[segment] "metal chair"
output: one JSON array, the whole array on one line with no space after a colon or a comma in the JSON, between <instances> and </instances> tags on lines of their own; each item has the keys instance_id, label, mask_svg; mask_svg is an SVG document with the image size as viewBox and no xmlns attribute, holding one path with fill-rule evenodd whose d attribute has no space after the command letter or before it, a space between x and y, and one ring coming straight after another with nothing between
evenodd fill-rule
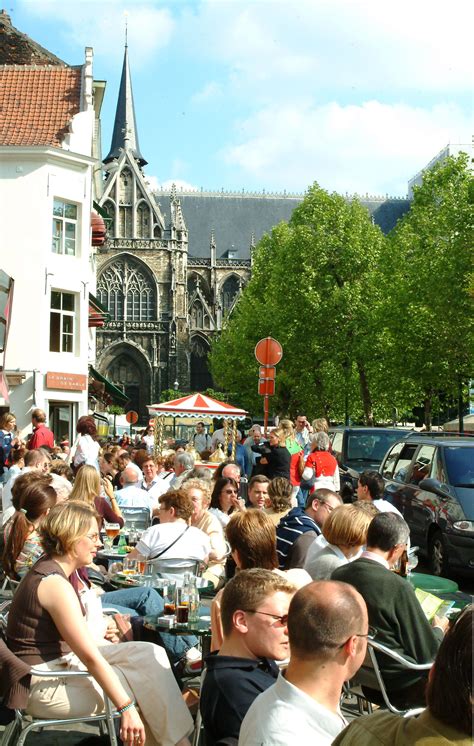
<instances>
[{"instance_id":1,"label":"metal chair","mask_svg":"<svg viewBox=\"0 0 474 746\"><path fill-rule=\"evenodd\" d=\"M198 560L189 560L184 562L182 559L176 558L170 558L168 559L161 559L151 560L150 563L152 571L152 575L156 577L158 575L165 578L178 581L183 577L186 572L199 577L201 573L201 562Z\"/></svg>"},{"instance_id":2,"label":"metal chair","mask_svg":"<svg viewBox=\"0 0 474 746\"><path fill-rule=\"evenodd\" d=\"M380 692L385 705L390 712L407 717L418 714L424 710L423 707L404 709L399 709L391 703L389 697L377 659L376 653L382 654L393 659L403 668L409 671L429 671L434 662L420 664L416 664L372 638L368 638L367 654L363 664L357 673L347 690L347 693L355 695L359 700L364 699L368 702L367 697L358 691L358 687L365 686ZM371 705L367 710L371 711Z\"/></svg>"},{"instance_id":3,"label":"metal chair","mask_svg":"<svg viewBox=\"0 0 474 746\"><path fill-rule=\"evenodd\" d=\"M122 507L121 510L124 521L124 528L129 530L133 525L135 529L142 531L147 529L151 524L151 518L149 508Z\"/></svg>"},{"instance_id":4,"label":"metal chair","mask_svg":"<svg viewBox=\"0 0 474 746\"><path fill-rule=\"evenodd\" d=\"M15 709L13 719L6 727L0 739L0 746L23 746L29 733L36 730L65 724L88 723L97 724L103 733L109 736L111 746L118 746L114 720L121 717L115 710L108 697L102 692L104 702L105 712L97 715L85 716L72 718L48 719L33 718L20 709ZM77 677L90 677L89 671L63 671L55 672L39 670L32 666L30 675L50 679L59 679ZM6 600L0 604L0 635L4 640L7 623L9 608L12 600Z\"/></svg>"}]
</instances>

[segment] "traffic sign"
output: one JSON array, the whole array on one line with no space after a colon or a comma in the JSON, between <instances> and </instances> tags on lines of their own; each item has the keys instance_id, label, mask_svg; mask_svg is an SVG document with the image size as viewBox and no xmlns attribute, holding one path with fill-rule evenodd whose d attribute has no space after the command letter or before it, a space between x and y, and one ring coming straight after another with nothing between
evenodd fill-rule
<instances>
[{"instance_id":1,"label":"traffic sign","mask_svg":"<svg viewBox=\"0 0 474 746\"><path fill-rule=\"evenodd\" d=\"M271 380L275 380L276 370L274 366L261 366L259 369L259 377L260 379Z\"/></svg>"},{"instance_id":2,"label":"traffic sign","mask_svg":"<svg viewBox=\"0 0 474 746\"><path fill-rule=\"evenodd\" d=\"M260 339L255 348L255 356L260 365L271 366L278 364L282 358L283 352L281 345L279 342L271 337Z\"/></svg>"},{"instance_id":3,"label":"traffic sign","mask_svg":"<svg viewBox=\"0 0 474 746\"><path fill-rule=\"evenodd\" d=\"M258 391L259 395L268 396L273 396L275 392L275 381L273 380L259 379L259 384Z\"/></svg>"},{"instance_id":4,"label":"traffic sign","mask_svg":"<svg viewBox=\"0 0 474 746\"><path fill-rule=\"evenodd\" d=\"M131 410L126 413L125 417L128 423L132 425L136 424L139 418L139 416L137 412L133 410Z\"/></svg>"}]
</instances>

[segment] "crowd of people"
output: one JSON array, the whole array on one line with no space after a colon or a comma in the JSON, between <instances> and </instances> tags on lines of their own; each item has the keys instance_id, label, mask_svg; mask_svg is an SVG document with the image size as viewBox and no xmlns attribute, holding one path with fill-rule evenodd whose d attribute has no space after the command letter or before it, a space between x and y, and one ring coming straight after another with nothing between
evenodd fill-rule
<instances>
[{"instance_id":1,"label":"crowd of people","mask_svg":"<svg viewBox=\"0 0 474 746\"><path fill-rule=\"evenodd\" d=\"M394 570L410 544L409 528L401 515L384 499L382 478L375 471L362 472L353 501L344 502L337 460L332 453L325 419L309 421L300 413L294 421L282 419L266 438L257 425L244 437L239 433L234 462L228 453L210 468L205 460L225 447L223 428L208 434L204 423L198 423L187 447L171 443L158 459L154 454L154 432L148 427L137 441L100 442L92 415L79 418L75 442L56 445L42 409L32 411L33 433L26 444L15 435L15 416L9 413L0 418L0 466L2 485L2 568L15 589L6 631L7 653L23 664L51 671L88 670L91 677L74 684L36 678L15 681L13 701L38 717L85 716L102 711L104 692L120 713L120 736L125 744L188 744L194 724L181 689L180 666L205 666L200 703L206 746L289 746L296 743L339 744L417 744L427 737L434 743L471 743L472 715L472 607L468 607L451 627L445 616L428 622L411 584ZM130 509L145 512L148 525L129 554L129 559L170 560L178 570L196 562L215 591L211 606L211 654L200 662L196 637L161 634L152 643L140 637L140 624L133 625L134 639L123 635L116 619L105 614L109 607L134 618L163 613L163 599L153 587L106 591L97 581L102 529L110 523L122 527ZM410 671L383 655L377 660L391 701L402 710L427 706L419 717L402 718L381 711L348 724L340 708L343 685L354 677L366 658L368 639L374 635L378 641L415 664L435 662L430 672ZM364 694L372 703L383 704L379 690L364 686ZM459 693L443 695L444 681L459 683ZM0 673L7 664L0 639Z\"/></svg>"}]
</instances>

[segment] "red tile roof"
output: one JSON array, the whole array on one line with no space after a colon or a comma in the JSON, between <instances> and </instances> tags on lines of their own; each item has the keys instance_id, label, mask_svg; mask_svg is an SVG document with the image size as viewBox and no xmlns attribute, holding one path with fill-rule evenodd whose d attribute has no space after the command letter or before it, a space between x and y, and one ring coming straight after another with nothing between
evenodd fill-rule
<instances>
[{"instance_id":1,"label":"red tile roof","mask_svg":"<svg viewBox=\"0 0 474 746\"><path fill-rule=\"evenodd\" d=\"M67 132L72 117L80 111L81 67L65 67L14 65L2 65L0 69L0 145L18 145L22 146L41 145L60 146Z\"/></svg>"}]
</instances>

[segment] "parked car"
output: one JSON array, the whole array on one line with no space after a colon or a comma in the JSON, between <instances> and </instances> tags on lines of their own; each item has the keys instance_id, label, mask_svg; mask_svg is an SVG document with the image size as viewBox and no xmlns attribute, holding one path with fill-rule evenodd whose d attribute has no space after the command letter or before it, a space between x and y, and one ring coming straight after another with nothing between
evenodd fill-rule
<instances>
[{"instance_id":1,"label":"parked car","mask_svg":"<svg viewBox=\"0 0 474 746\"><path fill-rule=\"evenodd\" d=\"M415 433L393 445L383 461L379 470L385 481L385 498L397 507L403 515L411 529L411 543L420 547L420 555L428 558L431 572L436 575L445 575L452 571L459 571L465 574L474 575L474 437L435 433Z\"/></svg>"},{"instance_id":2,"label":"parked car","mask_svg":"<svg viewBox=\"0 0 474 746\"><path fill-rule=\"evenodd\" d=\"M328 428L332 451L338 462L340 468L341 486L341 493L344 500L348 502L352 500L352 496L357 488L359 474L365 470L378 470L385 455L391 446L401 438L410 434L413 430L400 428L366 427L356 427L341 426Z\"/></svg>"}]
</instances>

